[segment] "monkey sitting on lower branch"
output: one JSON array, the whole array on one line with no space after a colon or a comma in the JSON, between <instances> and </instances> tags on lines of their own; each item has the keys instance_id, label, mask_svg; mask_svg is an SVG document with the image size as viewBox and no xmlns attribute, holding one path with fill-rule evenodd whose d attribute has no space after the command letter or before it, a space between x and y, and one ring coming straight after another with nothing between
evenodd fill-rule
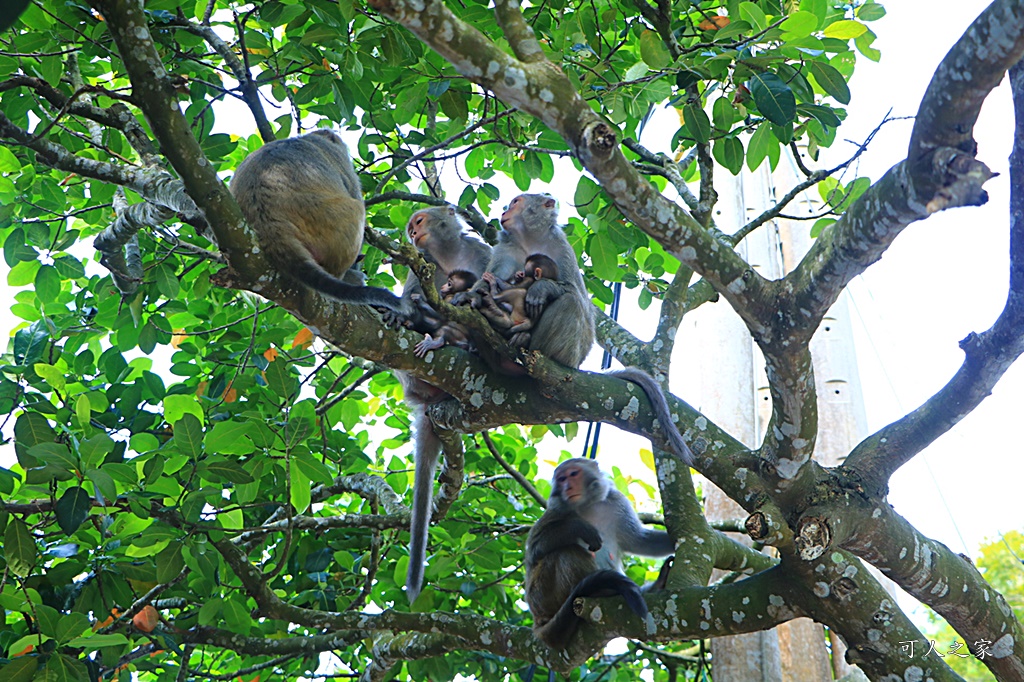
<instances>
[{"instance_id":1,"label":"monkey sitting on lower branch","mask_svg":"<svg viewBox=\"0 0 1024 682\"><path fill-rule=\"evenodd\" d=\"M303 136L272 141L249 155L238 167L230 183L230 190L271 265L284 275L342 302L384 307L402 314L410 312L409 306L388 290L351 283L360 281L361 273L348 272L359 256L363 241L365 210L359 182L345 143L332 130L320 129Z\"/></svg>"},{"instance_id":2,"label":"monkey sitting on lower branch","mask_svg":"<svg viewBox=\"0 0 1024 682\"><path fill-rule=\"evenodd\" d=\"M543 641L553 648L565 648L581 623L574 609L574 600L579 597L622 596L632 611L643 619L647 618L647 609L640 587L622 573L620 549L636 554L659 557L669 555L674 549L674 542L667 532L646 530L623 494L616 490L592 460L577 458L562 463L555 470L547 509L532 529L527 539L525 557L525 596L534 620L534 632ZM664 567L654 588L663 588L667 573Z\"/></svg>"}]
</instances>

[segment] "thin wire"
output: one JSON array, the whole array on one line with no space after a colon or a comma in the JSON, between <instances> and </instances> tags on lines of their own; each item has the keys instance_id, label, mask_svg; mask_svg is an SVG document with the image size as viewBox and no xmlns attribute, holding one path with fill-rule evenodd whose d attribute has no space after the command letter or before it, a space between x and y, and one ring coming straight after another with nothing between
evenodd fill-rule
<instances>
[{"instance_id":1,"label":"thin wire","mask_svg":"<svg viewBox=\"0 0 1024 682\"><path fill-rule=\"evenodd\" d=\"M600 422L590 422L588 428L583 450L584 456L590 459L596 459L597 450L602 423ZM618 321L622 285L620 281L613 284L613 301L611 307L610 316L613 321ZM602 358L601 369L603 371L609 369L611 365L611 356L608 350L604 350ZM593 440L591 446L591 436L593 433Z\"/></svg>"},{"instance_id":2,"label":"thin wire","mask_svg":"<svg viewBox=\"0 0 1024 682\"><path fill-rule=\"evenodd\" d=\"M924 466L934 486L941 503L946 512L963 547L965 554L970 555L971 550L962 533L956 518L944 494L941 486L928 460L926 453L922 452L918 459ZM900 411L906 415L907 411L891 377L881 353L874 340L873 335L867 334L869 344L879 364L882 368L885 380L891 391ZM866 330L867 324L853 291L847 288L848 299L861 324ZM861 275L857 275L858 279L863 286L870 301L877 306L874 294L866 279Z\"/></svg>"}]
</instances>

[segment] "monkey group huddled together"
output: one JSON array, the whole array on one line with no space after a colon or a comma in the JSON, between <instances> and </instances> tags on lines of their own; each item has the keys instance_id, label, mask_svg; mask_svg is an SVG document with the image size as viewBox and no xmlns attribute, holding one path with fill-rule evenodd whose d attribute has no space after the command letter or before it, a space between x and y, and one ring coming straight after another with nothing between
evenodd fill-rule
<instances>
[{"instance_id":1,"label":"monkey group huddled together","mask_svg":"<svg viewBox=\"0 0 1024 682\"><path fill-rule=\"evenodd\" d=\"M362 248L365 212L359 181L344 141L327 129L298 137L270 142L248 156L238 168L229 186L268 261L282 275L342 302L386 308L386 321L403 324L425 336L413 349L419 358L445 345L473 348L473 332L448 320L425 302L421 281L410 271L401 296L363 284L362 274L354 266ZM437 292L453 305L472 305L514 346L540 353L571 368L579 368L595 341L594 312L575 254L557 220L557 202L551 196L527 194L514 198L500 217L501 231L494 248L463 227L452 207L425 208L413 214L406 227L408 240L447 277ZM673 549L668 533L643 530L630 505L590 460L570 460L557 468L548 509L530 532L526 554L526 593L538 635L551 645L562 646L578 625L570 604L577 596L623 595L637 615L647 615L638 587L622 574L620 550L653 556L667 556ZM441 444L425 408L453 396L405 372L396 372L413 413L415 475L406 588L411 602L421 591L433 497L433 481ZM676 426L660 385L643 370L627 368L606 373L637 384L650 400L659 424L677 456L689 466L693 456ZM489 356L485 347L476 349L502 372L523 374L523 366Z\"/></svg>"}]
</instances>

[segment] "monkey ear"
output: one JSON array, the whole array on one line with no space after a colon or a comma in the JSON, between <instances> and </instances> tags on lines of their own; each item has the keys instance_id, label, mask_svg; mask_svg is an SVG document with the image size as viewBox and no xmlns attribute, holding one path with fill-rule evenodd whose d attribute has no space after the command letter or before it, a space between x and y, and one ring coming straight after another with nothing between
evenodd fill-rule
<instances>
[{"instance_id":1,"label":"monkey ear","mask_svg":"<svg viewBox=\"0 0 1024 682\"><path fill-rule=\"evenodd\" d=\"M554 208L557 203L555 198L548 196L544 203L545 208Z\"/></svg>"},{"instance_id":2,"label":"monkey ear","mask_svg":"<svg viewBox=\"0 0 1024 682\"><path fill-rule=\"evenodd\" d=\"M454 207L450 205L447 208L447 209L449 216L454 216L456 215L456 211Z\"/></svg>"}]
</instances>

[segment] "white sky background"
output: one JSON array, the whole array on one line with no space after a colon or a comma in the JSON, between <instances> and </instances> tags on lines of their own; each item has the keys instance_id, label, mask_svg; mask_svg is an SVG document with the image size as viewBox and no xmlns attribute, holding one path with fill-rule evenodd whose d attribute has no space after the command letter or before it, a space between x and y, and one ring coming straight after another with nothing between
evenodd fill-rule
<instances>
[{"instance_id":1,"label":"white sky background","mask_svg":"<svg viewBox=\"0 0 1024 682\"><path fill-rule=\"evenodd\" d=\"M946 383L962 364L963 354L957 343L971 332L989 328L1004 305L1008 278L1008 162L1014 117L1006 83L990 96L975 131L980 159L1002 175L986 184L991 199L986 207L951 210L910 226L877 264L851 284L851 314L870 433L914 410ZM996 387L992 396L954 429L901 469L892 480L890 503L923 533L973 557L980 541L998 539L998 533L1024 527L1020 488L1024 473L1018 425L1024 400L1024 363L1017 362ZM936 65L987 3L976 0L916 2L889 0L886 18L869 25L879 37L874 46L883 52L880 65L859 57L851 87L853 98L838 138L861 142L891 108L894 116L913 116ZM912 120L887 124L861 159L856 173L875 180L905 156ZM654 481L635 455L637 447L650 447L645 439L615 436L613 427L603 427L601 461L619 466L627 473ZM219 130L238 134L251 127L251 117L244 108L231 113L219 108ZM622 320L640 338L651 338L654 321L650 316ZM567 219L577 179L573 173L567 187L550 189L562 200L562 217ZM700 401L686 385L674 380L672 390L699 409ZM837 140L831 162L849 157L853 146ZM463 188L449 172L444 180L450 198L457 198ZM16 323L5 306L0 306L0 328L8 332ZM587 425L580 424L580 436L567 447L578 456ZM515 195L514 185L501 183L504 200ZM596 347L586 368L599 367L600 355ZM556 459L564 441L541 457ZM8 302L14 292L6 288L0 277L0 291ZM0 465L11 461L9 448L2 448ZM497 217L501 206L494 206L490 218ZM676 356L677 365L687 360Z\"/></svg>"}]
</instances>

